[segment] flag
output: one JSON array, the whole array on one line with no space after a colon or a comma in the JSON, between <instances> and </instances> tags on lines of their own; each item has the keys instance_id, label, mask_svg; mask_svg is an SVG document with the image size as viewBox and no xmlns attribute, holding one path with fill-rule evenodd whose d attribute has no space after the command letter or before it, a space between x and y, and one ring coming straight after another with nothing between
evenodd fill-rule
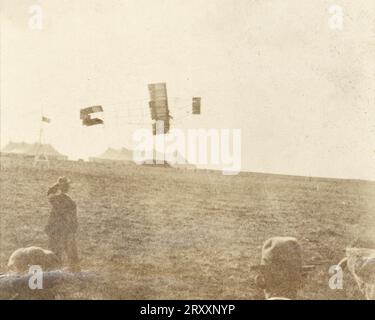
<instances>
[{"instance_id":1,"label":"flag","mask_svg":"<svg viewBox=\"0 0 375 320\"><path fill-rule=\"evenodd\" d=\"M44 116L42 116L42 122L50 123L51 121L51 119Z\"/></svg>"}]
</instances>

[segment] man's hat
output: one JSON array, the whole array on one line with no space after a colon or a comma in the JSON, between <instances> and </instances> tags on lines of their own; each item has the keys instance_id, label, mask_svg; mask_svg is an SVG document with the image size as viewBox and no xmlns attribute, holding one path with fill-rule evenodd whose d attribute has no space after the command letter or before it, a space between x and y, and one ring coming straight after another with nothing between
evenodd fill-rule
<instances>
[{"instance_id":1,"label":"man's hat","mask_svg":"<svg viewBox=\"0 0 375 320\"><path fill-rule=\"evenodd\" d=\"M290 237L274 237L267 240L264 244L262 250L261 262L260 265L252 266L251 269L254 270L267 270L276 272L292 274L296 275L299 273L303 273L304 271L311 270L311 266L304 266L302 258L302 250L296 238Z\"/></svg>"},{"instance_id":2,"label":"man's hat","mask_svg":"<svg viewBox=\"0 0 375 320\"><path fill-rule=\"evenodd\" d=\"M64 176L62 176L58 178L57 184L62 185L68 185L72 182L69 179Z\"/></svg>"}]
</instances>

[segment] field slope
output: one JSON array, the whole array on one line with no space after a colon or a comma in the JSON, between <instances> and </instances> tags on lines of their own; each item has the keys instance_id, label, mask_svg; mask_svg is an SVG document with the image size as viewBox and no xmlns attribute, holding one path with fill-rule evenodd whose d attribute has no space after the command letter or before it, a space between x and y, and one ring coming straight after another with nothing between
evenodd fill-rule
<instances>
[{"instance_id":1,"label":"field slope","mask_svg":"<svg viewBox=\"0 0 375 320\"><path fill-rule=\"evenodd\" d=\"M329 268L343 257L345 248L360 233L369 227L375 207L375 182L320 179L244 173L237 176L224 176L217 172L185 170L71 162L52 163L50 170L37 170L24 163L17 163L8 159L2 159L0 182L1 199L0 270L4 270L10 253L18 247L34 245L46 247L47 239L43 231L49 212L49 206L46 196L47 187L53 184L59 175L65 175L74 181L70 195L77 201L80 226L78 239L83 268L100 274L110 287L106 297L129 299L253 299L260 296L253 283L254 274L249 271L250 266L258 262L262 243L271 236L284 235L295 236L300 240L304 250L304 258L307 263L318 263L317 268L308 278L301 297L311 299L335 299L358 298L358 292L351 287L341 291L330 290L328 286ZM81 298L77 293L71 292L71 298ZM94 294L89 298L102 298Z\"/></svg>"}]
</instances>

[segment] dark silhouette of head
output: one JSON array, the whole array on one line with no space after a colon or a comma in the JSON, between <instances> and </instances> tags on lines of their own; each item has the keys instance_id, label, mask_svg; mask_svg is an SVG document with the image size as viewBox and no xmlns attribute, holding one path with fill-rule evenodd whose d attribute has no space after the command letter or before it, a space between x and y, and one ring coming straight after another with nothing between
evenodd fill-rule
<instances>
[{"instance_id":1,"label":"dark silhouette of head","mask_svg":"<svg viewBox=\"0 0 375 320\"><path fill-rule=\"evenodd\" d=\"M302 286L303 282L303 275L302 252L301 248L297 240L291 237L276 237L268 239L263 245L261 261L260 265L252 268L258 270L258 274L256 278L256 283L264 292L266 299L277 298L295 299L299 290Z\"/></svg>"},{"instance_id":2,"label":"dark silhouette of head","mask_svg":"<svg viewBox=\"0 0 375 320\"><path fill-rule=\"evenodd\" d=\"M57 181L60 191L63 193L67 193L69 191L70 187L70 180L69 180L65 177L59 177L58 182Z\"/></svg>"}]
</instances>

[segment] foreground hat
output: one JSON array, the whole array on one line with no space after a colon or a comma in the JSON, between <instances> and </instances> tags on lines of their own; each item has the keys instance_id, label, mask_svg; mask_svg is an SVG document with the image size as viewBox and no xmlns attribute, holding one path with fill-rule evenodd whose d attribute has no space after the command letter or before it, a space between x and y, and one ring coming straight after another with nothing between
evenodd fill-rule
<instances>
[{"instance_id":1,"label":"foreground hat","mask_svg":"<svg viewBox=\"0 0 375 320\"><path fill-rule=\"evenodd\" d=\"M262 250L261 262L260 265L252 266L251 269L254 270L269 270L276 271L284 273L292 274L301 273L308 270L311 270L311 266L304 266L302 259L302 250L296 238L290 237L274 237L267 240L264 244Z\"/></svg>"},{"instance_id":2,"label":"foreground hat","mask_svg":"<svg viewBox=\"0 0 375 320\"><path fill-rule=\"evenodd\" d=\"M44 270L52 270L57 268L60 264L60 260L52 251L43 249L39 247L31 246L33 247L20 248L13 252L9 259L8 264L8 268L13 271L20 272L27 272L30 266L36 265L41 267Z\"/></svg>"}]
</instances>

